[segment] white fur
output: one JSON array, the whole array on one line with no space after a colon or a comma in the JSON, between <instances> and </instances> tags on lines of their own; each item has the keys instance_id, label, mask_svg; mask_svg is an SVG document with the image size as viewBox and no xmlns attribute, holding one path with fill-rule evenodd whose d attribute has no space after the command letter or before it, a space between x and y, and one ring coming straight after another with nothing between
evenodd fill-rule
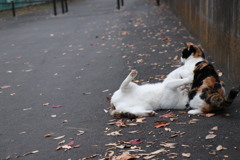
<instances>
[{"instance_id":1,"label":"white fur","mask_svg":"<svg viewBox=\"0 0 240 160\"><path fill-rule=\"evenodd\" d=\"M115 107L117 111L122 112L128 112L134 114L138 116L147 116L155 112L154 111L161 109L184 109L187 103L188 99L188 94L184 91L182 91L178 88L182 85L192 83L192 77L181 79L174 79L162 82L163 83L148 84L142 85L138 85L130 81L132 81L135 77L138 71L133 70L127 77L123 82L118 90L114 93L112 97L111 102Z\"/></svg>"},{"instance_id":2,"label":"white fur","mask_svg":"<svg viewBox=\"0 0 240 160\"><path fill-rule=\"evenodd\" d=\"M201 109L202 111L202 108L206 102L200 98L200 94L198 92L194 97L189 103L189 106L191 106L192 110L188 111L188 114L200 114L202 113Z\"/></svg>"},{"instance_id":3,"label":"white fur","mask_svg":"<svg viewBox=\"0 0 240 160\"><path fill-rule=\"evenodd\" d=\"M191 76L193 77L194 75L193 71L195 67L196 63L197 63L204 60L202 57L196 58L191 55L187 59L181 58L181 60L184 64L184 65L176 69L167 75L167 79L166 77L165 81L171 79L176 79L185 78Z\"/></svg>"}]
</instances>

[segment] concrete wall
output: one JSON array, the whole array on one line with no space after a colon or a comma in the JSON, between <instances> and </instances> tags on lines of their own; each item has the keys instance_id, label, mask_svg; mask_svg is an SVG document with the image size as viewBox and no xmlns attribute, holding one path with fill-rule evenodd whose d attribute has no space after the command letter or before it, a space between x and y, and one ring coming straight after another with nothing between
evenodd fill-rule
<instances>
[{"instance_id":1,"label":"concrete wall","mask_svg":"<svg viewBox=\"0 0 240 160\"><path fill-rule=\"evenodd\" d=\"M184 24L194 36L198 38L203 46L218 65L220 65L223 70L225 75L234 82L240 84L240 0L165 0L175 14L181 19Z\"/></svg>"}]
</instances>

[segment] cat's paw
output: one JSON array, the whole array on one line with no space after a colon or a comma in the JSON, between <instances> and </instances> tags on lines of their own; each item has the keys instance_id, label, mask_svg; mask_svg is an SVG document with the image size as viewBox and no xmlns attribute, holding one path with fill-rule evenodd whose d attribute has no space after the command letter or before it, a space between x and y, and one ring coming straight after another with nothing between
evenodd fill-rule
<instances>
[{"instance_id":1,"label":"cat's paw","mask_svg":"<svg viewBox=\"0 0 240 160\"><path fill-rule=\"evenodd\" d=\"M132 70L130 74L132 78L133 77L136 77L138 72L136 71L138 70Z\"/></svg>"},{"instance_id":2,"label":"cat's paw","mask_svg":"<svg viewBox=\"0 0 240 160\"><path fill-rule=\"evenodd\" d=\"M197 109L192 110L188 111L188 114L194 115L203 113L199 110Z\"/></svg>"},{"instance_id":3,"label":"cat's paw","mask_svg":"<svg viewBox=\"0 0 240 160\"><path fill-rule=\"evenodd\" d=\"M193 81L194 76L193 78L193 76L189 76L186 78L187 82L188 83L192 83Z\"/></svg>"}]
</instances>

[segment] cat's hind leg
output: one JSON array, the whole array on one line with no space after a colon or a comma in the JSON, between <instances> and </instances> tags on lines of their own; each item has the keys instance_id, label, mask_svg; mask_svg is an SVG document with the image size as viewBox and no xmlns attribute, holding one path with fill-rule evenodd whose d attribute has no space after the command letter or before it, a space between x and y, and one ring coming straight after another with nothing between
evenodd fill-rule
<instances>
[{"instance_id":1,"label":"cat's hind leg","mask_svg":"<svg viewBox=\"0 0 240 160\"><path fill-rule=\"evenodd\" d=\"M124 89L128 88L129 84L137 75L137 70L132 70L126 78L122 83L120 87L120 89Z\"/></svg>"}]
</instances>

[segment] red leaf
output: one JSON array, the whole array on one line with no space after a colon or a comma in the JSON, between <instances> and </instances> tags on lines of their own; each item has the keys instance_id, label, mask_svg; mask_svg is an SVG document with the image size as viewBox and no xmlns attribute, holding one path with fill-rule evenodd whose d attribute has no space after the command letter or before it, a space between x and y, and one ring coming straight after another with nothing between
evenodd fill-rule
<instances>
[{"instance_id":1,"label":"red leaf","mask_svg":"<svg viewBox=\"0 0 240 160\"><path fill-rule=\"evenodd\" d=\"M66 145L70 146L74 145L75 142L73 141L71 141L67 144Z\"/></svg>"},{"instance_id":2,"label":"red leaf","mask_svg":"<svg viewBox=\"0 0 240 160\"><path fill-rule=\"evenodd\" d=\"M138 54L139 57L147 57L151 56L151 54Z\"/></svg>"},{"instance_id":3,"label":"red leaf","mask_svg":"<svg viewBox=\"0 0 240 160\"><path fill-rule=\"evenodd\" d=\"M139 139L134 139L136 140L130 140L129 143L132 144L138 144L143 142Z\"/></svg>"},{"instance_id":4,"label":"red leaf","mask_svg":"<svg viewBox=\"0 0 240 160\"><path fill-rule=\"evenodd\" d=\"M77 145L73 146L73 148L79 148L80 146L81 145Z\"/></svg>"},{"instance_id":5,"label":"red leaf","mask_svg":"<svg viewBox=\"0 0 240 160\"><path fill-rule=\"evenodd\" d=\"M117 127L126 127L126 123L125 123L123 118L114 123Z\"/></svg>"},{"instance_id":6,"label":"red leaf","mask_svg":"<svg viewBox=\"0 0 240 160\"><path fill-rule=\"evenodd\" d=\"M165 121L161 121L153 123L157 126L153 126L156 128L164 127L170 125L170 123Z\"/></svg>"},{"instance_id":7,"label":"red leaf","mask_svg":"<svg viewBox=\"0 0 240 160\"><path fill-rule=\"evenodd\" d=\"M52 106L52 108L59 108L63 106L60 105L54 105L56 106Z\"/></svg>"},{"instance_id":8,"label":"red leaf","mask_svg":"<svg viewBox=\"0 0 240 160\"><path fill-rule=\"evenodd\" d=\"M158 116L161 118L168 118L175 117L175 115L171 112L163 115Z\"/></svg>"},{"instance_id":9,"label":"red leaf","mask_svg":"<svg viewBox=\"0 0 240 160\"><path fill-rule=\"evenodd\" d=\"M12 87L10 85L6 85L1 87L0 88L0 89L4 89Z\"/></svg>"}]
</instances>

